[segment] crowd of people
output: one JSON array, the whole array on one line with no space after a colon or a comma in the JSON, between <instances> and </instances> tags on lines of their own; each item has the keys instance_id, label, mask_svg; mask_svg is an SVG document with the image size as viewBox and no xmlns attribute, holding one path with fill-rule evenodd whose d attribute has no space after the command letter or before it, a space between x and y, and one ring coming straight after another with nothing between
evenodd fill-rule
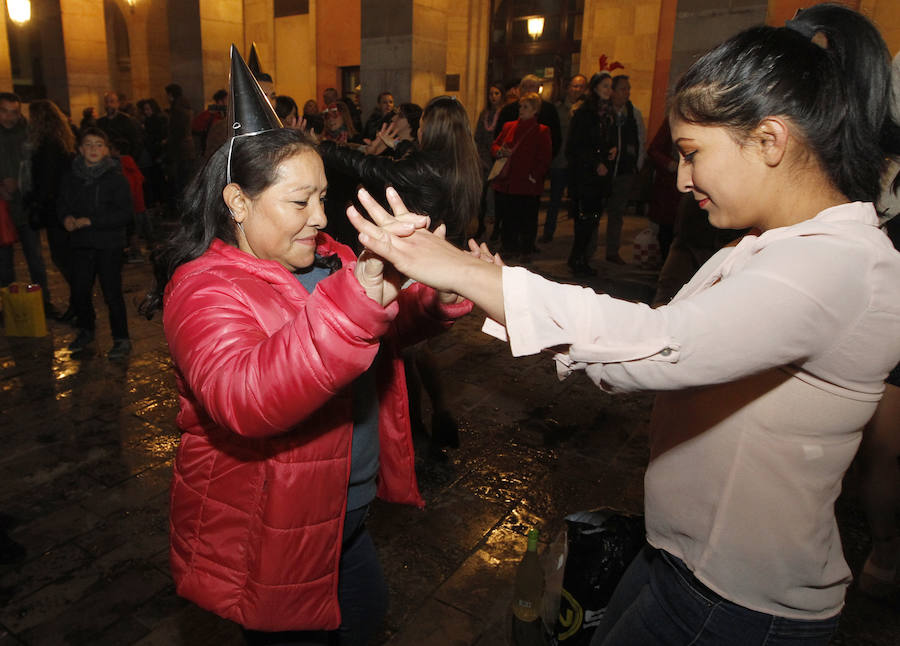
<instances>
[{"instance_id":1,"label":"crowd of people","mask_svg":"<svg viewBox=\"0 0 900 646\"><path fill-rule=\"evenodd\" d=\"M842 552L832 505L865 432L866 493L875 546L862 572L870 589L893 584L898 564L897 365L900 353L900 256L881 226L896 212L897 168L886 170L885 159L900 156L900 57L892 94L890 59L877 29L862 15L837 5L819 5L796 15L785 27L757 27L738 34L701 57L670 91L666 124L647 149L643 116L630 101L630 78L623 74L574 75L556 103L544 99L536 76L491 86L473 133L466 108L452 95L396 105L392 92L382 92L364 124L356 100L326 89L322 107L277 94L272 78L248 67L233 48L230 89L217 92L208 108L194 119L178 85L170 85L167 115L151 99L140 103L143 123L127 115L115 94L106 95L104 118L87 112L78 136L52 102L33 102L26 125L16 96L0 93L0 198L20 205L21 240L33 281L46 286L37 228L46 227L52 260L67 280L79 333L69 348L81 352L94 341L93 282L98 276L109 311L113 359L130 351L121 284L122 258L138 209L179 196L176 231L153 252L155 282L140 310L146 316L161 311L179 390L181 442L175 459L170 521L172 570L178 594L241 625L248 644L365 644L384 617L388 590L364 519L374 498L422 506L413 464L418 374L433 403L432 440L437 449L459 441L428 342L477 305L489 315L483 330L508 343L514 357L552 349L560 376L583 370L603 392L656 391L645 492L647 543L617 587L592 644L827 644L836 628L851 575ZM719 239L653 307L550 281L527 270L537 248L539 201L549 178L550 201L540 241L552 241L565 194L574 232L568 264L575 276L592 276L599 221L607 213L606 261L619 265L622 215L647 158L663 189L649 210L678 251L687 232L674 218L737 232L738 241ZM152 198L135 199L141 183Z\"/></svg>"}]
</instances>

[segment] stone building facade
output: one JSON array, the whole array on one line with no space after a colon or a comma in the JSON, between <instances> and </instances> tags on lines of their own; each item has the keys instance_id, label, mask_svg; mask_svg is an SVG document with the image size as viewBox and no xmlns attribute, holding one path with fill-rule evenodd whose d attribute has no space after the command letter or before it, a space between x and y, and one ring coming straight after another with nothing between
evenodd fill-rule
<instances>
[{"instance_id":1,"label":"stone building facade","mask_svg":"<svg viewBox=\"0 0 900 646\"><path fill-rule=\"evenodd\" d=\"M263 70L273 75L278 93L292 95L301 106L309 98L320 100L326 87L341 88L349 73L359 74L363 111L368 114L379 91L390 88L397 102L411 101L423 104L435 94L454 94L466 105L473 120L484 103L488 79L491 17L508 0L31 0L32 20L23 26L0 20L0 90L27 85L69 110L76 120L85 106L102 106L102 94L110 88L126 94L132 100L153 96L165 106L165 84L179 82L195 110L202 107L216 90L227 86L228 52L231 42L246 52L255 41ZM662 121L666 88L699 52L742 28L762 22L779 25L799 7L810 3L797 0L563 0L562 5L577 13L580 51L571 70L591 75L601 54L622 63L632 79L632 98L654 129ZM847 4L866 13L877 23L893 52L900 50L900 4L895 0L847 0ZM562 0L531 0L534 12ZM32 60L40 60L39 71L28 67Z\"/></svg>"}]
</instances>

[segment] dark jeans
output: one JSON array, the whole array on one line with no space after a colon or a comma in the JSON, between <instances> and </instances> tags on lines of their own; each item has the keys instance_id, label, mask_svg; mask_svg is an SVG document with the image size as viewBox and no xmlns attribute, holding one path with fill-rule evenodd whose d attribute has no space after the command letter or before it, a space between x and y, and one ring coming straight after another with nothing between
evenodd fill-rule
<instances>
[{"instance_id":1,"label":"dark jeans","mask_svg":"<svg viewBox=\"0 0 900 646\"><path fill-rule=\"evenodd\" d=\"M31 283L41 285L44 302L49 302L50 298L46 270L41 250L41 244L40 231L33 229L27 222L16 226L19 239L29 272ZM0 286L5 286L15 281L14 258L14 245L0 246Z\"/></svg>"},{"instance_id":2,"label":"dark jeans","mask_svg":"<svg viewBox=\"0 0 900 646\"><path fill-rule=\"evenodd\" d=\"M633 561L615 590L603 618L592 639L591 646L622 646L626 645L663 646L826 646L837 627L839 615L828 619L807 621L779 617L748 609L726 600L699 582L682 561L664 551L648 546Z\"/></svg>"},{"instance_id":3,"label":"dark jeans","mask_svg":"<svg viewBox=\"0 0 900 646\"><path fill-rule=\"evenodd\" d=\"M573 219L573 240L569 258L570 266L587 265L594 253L595 245L591 243L596 239L598 224L604 210L604 190L602 186L589 186L583 188L579 193L578 198L574 200L572 209Z\"/></svg>"},{"instance_id":4,"label":"dark jeans","mask_svg":"<svg viewBox=\"0 0 900 646\"><path fill-rule=\"evenodd\" d=\"M569 181L567 168L563 167L561 168L551 168L549 172L550 178L550 193L542 237L550 241L555 233L557 223L558 213L563 200L563 195ZM571 207L571 202L569 205L569 215L572 216Z\"/></svg>"},{"instance_id":5,"label":"dark jeans","mask_svg":"<svg viewBox=\"0 0 900 646\"><path fill-rule=\"evenodd\" d=\"M93 286L98 276L109 314L110 325L113 339L129 339L126 308L122 288L123 248L106 249L76 248L72 250L72 302L75 309L78 328L94 332L96 315L93 304Z\"/></svg>"},{"instance_id":6,"label":"dark jeans","mask_svg":"<svg viewBox=\"0 0 900 646\"><path fill-rule=\"evenodd\" d=\"M532 253L535 249L539 204L540 196L502 193L495 191L495 217L500 217L502 221L501 233L503 249L507 254L521 252L527 254Z\"/></svg>"},{"instance_id":7,"label":"dark jeans","mask_svg":"<svg viewBox=\"0 0 900 646\"><path fill-rule=\"evenodd\" d=\"M267 632L244 630L247 646L365 646L380 626L387 611L387 587L372 539L365 526L368 506L347 512L345 520L339 573L338 596L342 621L339 629L335 631L305 631Z\"/></svg>"}]
</instances>

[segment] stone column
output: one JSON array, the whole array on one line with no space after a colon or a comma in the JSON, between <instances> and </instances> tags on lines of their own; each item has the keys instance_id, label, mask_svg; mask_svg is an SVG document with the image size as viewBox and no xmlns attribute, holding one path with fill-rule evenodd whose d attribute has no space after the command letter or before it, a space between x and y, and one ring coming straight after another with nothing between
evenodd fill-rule
<instances>
[{"instance_id":1,"label":"stone column","mask_svg":"<svg viewBox=\"0 0 900 646\"><path fill-rule=\"evenodd\" d=\"M317 1L309 0L307 13L274 18L275 42L275 85L277 93L291 96L298 105L298 111L302 112L303 105L307 99L316 98L316 77L317 69L316 52L317 44L316 21Z\"/></svg>"},{"instance_id":2,"label":"stone column","mask_svg":"<svg viewBox=\"0 0 900 646\"><path fill-rule=\"evenodd\" d=\"M449 7L446 74L460 74L459 92L446 92L456 96L465 106L474 130L475 122L481 109L485 107L486 101L487 72L489 55L490 0L470 0L466 3L457 3Z\"/></svg>"},{"instance_id":3,"label":"stone column","mask_svg":"<svg viewBox=\"0 0 900 646\"><path fill-rule=\"evenodd\" d=\"M168 3L167 20L170 44L169 51L170 66L169 77L164 84L177 83L183 88L185 96L194 110L199 111L203 109L205 94L203 90L203 60L201 48L200 8L197 0L175 0ZM167 108L168 102L163 100L160 107Z\"/></svg>"},{"instance_id":4,"label":"stone column","mask_svg":"<svg viewBox=\"0 0 900 646\"><path fill-rule=\"evenodd\" d=\"M60 2L56 0L33 0L32 5L32 27L39 30L41 47L40 51L43 80L47 93L47 98L53 101L62 109L69 109L69 92L66 65L66 58L61 21ZM73 115L73 119L77 123L81 115Z\"/></svg>"},{"instance_id":5,"label":"stone column","mask_svg":"<svg viewBox=\"0 0 900 646\"><path fill-rule=\"evenodd\" d=\"M11 62L9 52L9 39L5 15L0 22L0 91L13 91L13 84ZM3 11L6 11L4 6Z\"/></svg>"},{"instance_id":6,"label":"stone column","mask_svg":"<svg viewBox=\"0 0 900 646\"><path fill-rule=\"evenodd\" d=\"M329 87L334 87L340 95L342 81L339 67L360 65L361 56L361 35L360 31L361 21L361 9L359 0L338 3L326 1L316 4L316 88L315 99L321 104L323 91Z\"/></svg>"},{"instance_id":7,"label":"stone column","mask_svg":"<svg viewBox=\"0 0 900 646\"><path fill-rule=\"evenodd\" d=\"M244 16L244 36L241 42L234 43L241 48L241 53L246 59L249 55L251 43L256 43L263 71L272 74L278 90L278 80L275 76L274 61L275 37L274 0L244 0L243 6Z\"/></svg>"},{"instance_id":8,"label":"stone column","mask_svg":"<svg viewBox=\"0 0 900 646\"><path fill-rule=\"evenodd\" d=\"M145 95L137 98L154 97L162 108L168 105L164 89L166 85L173 81L171 59L167 0L140 0L139 4L146 4L144 10L144 28L146 33L147 63L147 89Z\"/></svg>"},{"instance_id":9,"label":"stone column","mask_svg":"<svg viewBox=\"0 0 900 646\"><path fill-rule=\"evenodd\" d=\"M94 106L102 111L102 96L109 88L109 74L107 62L107 46L103 3L95 0L60 0L62 31L65 53L65 68L68 80L68 99L73 118L77 120L85 107Z\"/></svg>"},{"instance_id":10,"label":"stone column","mask_svg":"<svg viewBox=\"0 0 900 646\"><path fill-rule=\"evenodd\" d=\"M625 66L624 70L613 72L626 74L631 78L631 102L639 108L646 121L651 111L651 100L654 84L654 73L660 16L661 0L586 0L584 10L584 24L579 71L589 78L598 71L598 60L604 53L610 62L619 61Z\"/></svg>"},{"instance_id":11,"label":"stone column","mask_svg":"<svg viewBox=\"0 0 900 646\"><path fill-rule=\"evenodd\" d=\"M200 25L202 48L202 98L197 104L192 103L195 112L199 112L211 99L211 95L220 88L227 88L230 66L230 47L232 43L239 46L244 36L243 0L200 0Z\"/></svg>"},{"instance_id":12,"label":"stone column","mask_svg":"<svg viewBox=\"0 0 900 646\"><path fill-rule=\"evenodd\" d=\"M412 44L410 100L423 106L434 96L444 94L447 70L447 54L448 10L449 0L412 0L413 16L413 31Z\"/></svg>"}]
</instances>

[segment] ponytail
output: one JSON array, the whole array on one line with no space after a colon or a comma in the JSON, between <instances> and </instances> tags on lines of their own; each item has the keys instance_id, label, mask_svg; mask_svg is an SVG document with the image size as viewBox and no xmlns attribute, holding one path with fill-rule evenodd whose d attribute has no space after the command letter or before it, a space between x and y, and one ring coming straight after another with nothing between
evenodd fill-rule
<instances>
[{"instance_id":1,"label":"ponytail","mask_svg":"<svg viewBox=\"0 0 900 646\"><path fill-rule=\"evenodd\" d=\"M873 24L859 13L838 5L824 4L800 12L785 28L754 27L729 39L699 59L679 81L669 101L669 115L687 122L728 127L739 139L748 136L764 118L773 114L788 118L796 134L817 159L832 183L851 201L874 201L879 194L886 155L900 152L900 131L889 115L890 78L887 48ZM820 47L821 35L828 41Z\"/></svg>"}]
</instances>

